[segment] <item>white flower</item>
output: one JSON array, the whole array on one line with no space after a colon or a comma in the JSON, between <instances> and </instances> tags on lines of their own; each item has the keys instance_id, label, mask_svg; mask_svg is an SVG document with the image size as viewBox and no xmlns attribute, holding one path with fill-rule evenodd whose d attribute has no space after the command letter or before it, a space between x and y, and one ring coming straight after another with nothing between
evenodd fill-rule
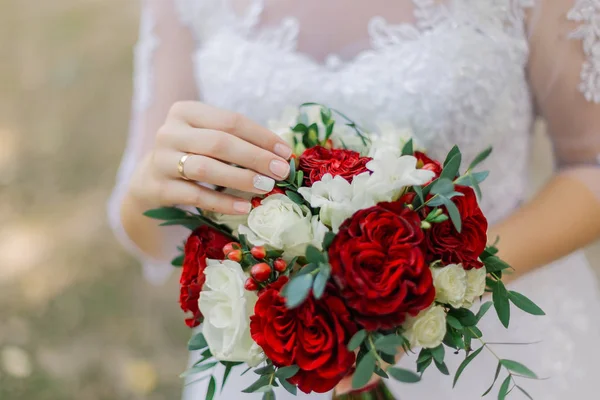
<instances>
[{"instance_id":1,"label":"white flower","mask_svg":"<svg viewBox=\"0 0 600 400\"><path fill-rule=\"evenodd\" d=\"M462 265L458 264L452 264L442 267L432 267L431 270L433 278L433 283L436 290L436 301L443 304L448 304L456 308L462 307L464 301L467 288L467 274Z\"/></svg>"},{"instance_id":2,"label":"white flower","mask_svg":"<svg viewBox=\"0 0 600 400\"><path fill-rule=\"evenodd\" d=\"M254 312L254 307L258 298L255 292L244 290L244 283L247 278L238 262L227 260L223 261L213 260L207 260L207 266L205 270L206 281L201 291L198 304L201 311L204 316L203 333L213 356L218 360L246 362L251 366L257 366L263 359L262 349L251 339L249 326L250 317Z\"/></svg>"},{"instance_id":3,"label":"white flower","mask_svg":"<svg viewBox=\"0 0 600 400\"><path fill-rule=\"evenodd\" d=\"M446 333L446 314L443 307L434 305L428 309L421 312L415 317L409 317L404 326L405 330L404 335L409 341L412 347L435 348L441 344Z\"/></svg>"},{"instance_id":4,"label":"white flower","mask_svg":"<svg viewBox=\"0 0 600 400\"><path fill-rule=\"evenodd\" d=\"M256 207L249 213L247 226L242 224L239 228L239 233L246 235L250 243L257 246L267 246L274 249L285 251L288 256L304 255L306 246L314 242L312 215L308 207L299 205L295 203L285 195L276 194L263 199L260 206Z\"/></svg>"},{"instance_id":5,"label":"white flower","mask_svg":"<svg viewBox=\"0 0 600 400\"><path fill-rule=\"evenodd\" d=\"M378 130L378 134L372 136L372 141L368 156L376 159L380 151L393 151L398 158L401 154L401 151L405 143L414 136L412 132L409 128L399 128L393 124L388 122L382 122L377 124Z\"/></svg>"},{"instance_id":6,"label":"white flower","mask_svg":"<svg viewBox=\"0 0 600 400\"><path fill-rule=\"evenodd\" d=\"M467 285L463 307L470 308L473 304L476 299L481 296L485 293L486 279L486 272L485 268L474 269L475 268L470 270L466 271L466 275Z\"/></svg>"},{"instance_id":7,"label":"white flower","mask_svg":"<svg viewBox=\"0 0 600 400\"><path fill-rule=\"evenodd\" d=\"M433 171L416 168L417 160L414 156L402 156L398 157L395 151L391 150L388 151L382 150L377 153L375 158L365 165L372 173L369 180L369 191L373 193L378 202L385 201L396 201L405 186L422 185L430 181L435 175Z\"/></svg>"}]
</instances>

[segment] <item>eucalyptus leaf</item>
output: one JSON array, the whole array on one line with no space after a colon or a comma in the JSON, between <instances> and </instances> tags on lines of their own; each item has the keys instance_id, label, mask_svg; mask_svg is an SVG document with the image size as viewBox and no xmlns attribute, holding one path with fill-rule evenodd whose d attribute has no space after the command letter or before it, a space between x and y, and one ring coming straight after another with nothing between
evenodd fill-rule
<instances>
[{"instance_id":1,"label":"eucalyptus leaf","mask_svg":"<svg viewBox=\"0 0 600 400\"><path fill-rule=\"evenodd\" d=\"M293 158L292 157L289 161L289 174L287 179L286 180L287 182L294 183L296 178L296 168L295 159Z\"/></svg>"},{"instance_id":2,"label":"eucalyptus leaf","mask_svg":"<svg viewBox=\"0 0 600 400\"><path fill-rule=\"evenodd\" d=\"M490 155L492 151L492 147L489 147L477 155L471 163L468 168L468 170L472 170L473 169L479 164L485 160Z\"/></svg>"},{"instance_id":3,"label":"eucalyptus leaf","mask_svg":"<svg viewBox=\"0 0 600 400\"><path fill-rule=\"evenodd\" d=\"M457 145L453 146L449 153L448 153L446 158L443 164L444 168L450 161L450 160L458 154L461 154L459 149Z\"/></svg>"},{"instance_id":4,"label":"eucalyptus leaf","mask_svg":"<svg viewBox=\"0 0 600 400\"><path fill-rule=\"evenodd\" d=\"M187 216L186 212L178 208L174 207L163 207L159 208L153 209L147 211L143 213L144 216L155 219L162 220L183 219Z\"/></svg>"},{"instance_id":5,"label":"eucalyptus leaf","mask_svg":"<svg viewBox=\"0 0 600 400\"><path fill-rule=\"evenodd\" d=\"M450 200L446 198L445 197L443 204L445 205L451 220L455 228L458 233L461 233L462 229L462 223L460 213L456 205Z\"/></svg>"},{"instance_id":6,"label":"eucalyptus leaf","mask_svg":"<svg viewBox=\"0 0 600 400\"><path fill-rule=\"evenodd\" d=\"M300 170L298 170L296 174L296 185L297 187L301 187L303 184L304 176L304 172Z\"/></svg>"},{"instance_id":7,"label":"eucalyptus leaf","mask_svg":"<svg viewBox=\"0 0 600 400\"><path fill-rule=\"evenodd\" d=\"M488 273L501 271L507 269L511 268L510 265L503 261L499 258L493 255L486 258L485 258L484 262L486 269Z\"/></svg>"},{"instance_id":8,"label":"eucalyptus leaf","mask_svg":"<svg viewBox=\"0 0 600 400\"><path fill-rule=\"evenodd\" d=\"M479 310L476 315L477 322L479 322L481 319L487 312L493 304L492 301L487 301L481 305Z\"/></svg>"},{"instance_id":9,"label":"eucalyptus leaf","mask_svg":"<svg viewBox=\"0 0 600 400\"><path fill-rule=\"evenodd\" d=\"M322 246L325 251L327 251L331 245L336 236L333 232L328 231L325 235L323 241Z\"/></svg>"},{"instance_id":10,"label":"eucalyptus leaf","mask_svg":"<svg viewBox=\"0 0 600 400\"><path fill-rule=\"evenodd\" d=\"M375 373L376 374L381 377L388 380L389 376L384 370L377 366L376 367L374 371Z\"/></svg>"},{"instance_id":11,"label":"eucalyptus leaf","mask_svg":"<svg viewBox=\"0 0 600 400\"><path fill-rule=\"evenodd\" d=\"M479 355L483 349L483 347L481 347L472 353L467 357L465 359L459 366L456 372L453 382L453 387L455 386L460 376L469 363L473 361L473 359Z\"/></svg>"},{"instance_id":12,"label":"eucalyptus leaf","mask_svg":"<svg viewBox=\"0 0 600 400\"><path fill-rule=\"evenodd\" d=\"M290 190L286 190L285 193L287 197L295 203L299 205L304 205L304 200L299 194L295 192Z\"/></svg>"},{"instance_id":13,"label":"eucalyptus leaf","mask_svg":"<svg viewBox=\"0 0 600 400\"><path fill-rule=\"evenodd\" d=\"M376 361L374 356L372 352L368 352L358 363L352 379L352 389L359 389L363 387L368 383L374 372Z\"/></svg>"},{"instance_id":14,"label":"eucalyptus leaf","mask_svg":"<svg viewBox=\"0 0 600 400\"><path fill-rule=\"evenodd\" d=\"M524 311L530 314L540 316L545 315L544 311L532 301L525 296L517 292L513 291L509 291L508 295L510 300L515 306Z\"/></svg>"},{"instance_id":15,"label":"eucalyptus leaf","mask_svg":"<svg viewBox=\"0 0 600 400\"><path fill-rule=\"evenodd\" d=\"M302 275L309 274L310 274L318 268L320 267L317 264L311 263L303 266L296 274L294 278L296 278Z\"/></svg>"},{"instance_id":16,"label":"eucalyptus leaf","mask_svg":"<svg viewBox=\"0 0 600 400\"><path fill-rule=\"evenodd\" d=\"M444 375L450 375L449 371L445 363L443 362L439 362L436 360L434 360L434 362L438 370Z\"/></svg>"},{"instance_id":17,"label":"eucalyptus leaf","mask_svg":"<svg viewBox=\"0 0 600 400\"><path fill-rule=\"evenodd\" d=\"M181 267L183 264L185 256L184 255L180 255L176 257L171 261L171 265L177 267Z\"/></svg>"},{"instance_id":18,"label":"eucalyptus leaf","mask_svg":"<svg viewBox=\"0 0 600 400\"><path fill-rule=\"evenodd\" d=\"M494 386L496 382L502 367L501 363L498 363L495 374L494 379L492 383L488 389L482 394L482 397L486 396L492 389Z\"/></svg>"},{"instance_id":19,"label":"eucalyptus leaf","mask_svg":"<svg viewBox=\"0 0 600 400\"><path fill-rule=\"evenodd\" d=\"M500 321L504 327L508 328L509 324L510 316L510 309L508 293L504 285L501 281L497 281L493 289L492 295L493 303Z\"/></svg>"},{"instance_id":20,"label":"eucalyptus leaf","mask_svg":"<svg viewBox=\"0 0 600 400\"><path fill-rule=\"evenodd\" d=\"M454 329L461 330L463 329L463 326L457 318L452 315L447 315L446 321L448 325L454 328Z\"/></svg>"},{"instance_id":21,"label":"eucalyptus leaf","mask_svg":"<svg viewBox=\"0 0 600 400\"><path fill-rule=\"evenodd\" d=\"M212 400L214 397L216 389L216 382L214 376L211 376L207 390L205 400Z\"/></svg>"},{"instance_id":22,"label":"eucalyptus leaf","mask_svg":"<svg viewBox=\"0 0 600 400\"><path fill-rule=\"evenodd\" d=\"M182 219L174 219L163 222L158 226L176 226L178 225L183 226L191 230L194 230L199 227L203 225L203 221L199 220L200 219L189 218L186 218Z\"/></svg>"},{"instance_id":23,"label":"eucalyptus leaf","mask_svg":"<svg viewBox=\"0 0 600 400\"><path fill-rule=\"evenodd\" d=\"M438 179L434 182L430 192L432 194L446 195L452 193L454 190L454 186L453 181L447 178L441 178L439 179Z\"/></svg>"},{"instance_id":24,"label":"eucalyptus leaf","mask_svg":"<svg viewBox=\"0 0 600 400\"><path fill-rule=\"evenodd\" d=\"M478 183L473 176L470 176L471 185L473 188L475 192L478 199L481 200L482 198L482 194L481 189Z\"/></svg>"},{"instance_id":25,"label":"eucalyptus leaf","mask_svg":"<svg viewBox=\"0 0 600 400\"><path fill-rule=\"evenodd\" d=\"M243 390L241 391L244 393L251 393L255 392L259 389L269 384L270 380L270 378L268 375L264 375L259 377L259 379Z\"/></svg>"},{"instance_id":26,"label":"eucalyptus leaf","mask_svg":"<svg viewBox=\"0 0 600 400\"><path fill-rule=\"evenodd\" d=\"M415 186L417 185L413 186L413 189L417 195L422 205L425 202L422 187L420 186Z\"/></svg>"},{"instance_id":27,"label":"eucalyptus leaf","mask_svg":"<svg viewBox=\"0 0 600 400\"><path fill-rule=\"evenodd\" d=\"M275 394L272 387L270 391L266 391L263 395L262 400L275 400L276 398Z\"/></svg>"},{"instance_id":28,"label":"eucalyptus leaf","mask_svg":"<svg viewBox=\"0 0 600 400\"><path fill-rule=\"evenodd\" d=\"M291 394L295 396L297 393L297 387L286 380L288 379L280 379L279 381L282 386Z\"/></svg>"},{"instance_id":29,"label":"eucalyptus leaf","mask_svg":"<svg viewBox=\"0 0 600 400\"><path fill-rule=\"evenodd\" d=\"M286 299L286 304L288 308L293 309L302 304L309 294L312 287L313 280L313 276L310 274L303 274L305 275L296 276L287 283L283 289L283 295Z\"/></svg>"},{"instance_id":30,"label":"eucalyptus leaf","mask_svg":"<svg viewBox=\"0 0 600 400\"><path fill-rule=\"evenodd\" d=\"M409 139L403 146L401 155L404 156L408 155L412 155L414 154L413 145L413 140L411 139Z\"/></svg>"},{"instance_id":31,"label":"eucalyptus leaf","mask_svg":"<svg viewBox=\"0 0 600 400\"><path fill-rule=\"evenodd\" d=\"M263 367L255 369L253 372L258 375L269 375L274 372L274 367L273 365L269 363L269 364Z\"/></svg>"},{"instance_id":32,"label":"eucalyptus leaf","mask_svg":"<svg viewBox=\"0 0 600 400\"><path fill-rule=\"evenodd\" d=\"M348 343L347 347L349 351L353 351L360 347L362 343L363 343L367 336L367 332L364 328L355 333L352 337Z\"/></svg>"},{"instance_id":33,"label":"eucalyptus leaf","mask_svg":"<svg viewBox=\"0 0 600 400\"><path fill-rule=\"evenodd\" d=\"M433 358L428 358L421 362L418 362L417 365L417 372L422 373L430 366L433 361Z\"/></svg>"},{"instance_id":34,"label":"eucalyptus leaf","mask_svg":"<svg viewBox=\"0 0 600 400\"><path fill-rule=\"evenodd\" d=\"M316 247L312 245L308 245L306 249L306 259L311 263L318 264L327 262L326 261L325 257L321 250L317 249Z\"/></svg>"},{"instance_id":35,"label":"eucalyptus leaf","mask_svg":"<svg viewBox=\"0 0 600 400\"><path fill-rule=\"evenodd\" d=\"M520 386L519 385L515 385L517 389L523 393L528 399L533 400L532 396Z\"/></svg>"},{"instance_id":36,"label":"eucalyptus leaf","mask_svg":"<svg viewBox=\"0 0 600 400\"><path fill-rule=\"evenodd\" d=\"M457 153L445 164L441 174L440 175L440 179L448 179L452 181L459 174L459 170L462 159L461 153Z\"/></svg>"},{"instance_id":37,"label":"eucalyptus leaf","mask_svg":"<svg viewBox=\"0 0 600 400\"><path fill-rule=\"evenodd\" d=\"M479 172L471 173L470 176L479 184L486 180L489 175L489 171L481 171Z\"/></svg>"},{"instance_id":38,"label":"eucalyptus leaf","mask_svg":"<svg viewBox=\"0 0 600 400\"><path fill-rule=\"evenodd\" d=\"M376 350L383 352L387 354L393 355L397 354L398 350L404 344L405 340L401 337L395 334L390 334L390 335L379 337L374 343Z\"/></svg>"},{"instance_id":39,"label":"eucalyptus leaf","mask_svg":"<svg viewBox=\"0 0 600 400\"><path fill-rule=\"evenodd\" d=\"M508 375L505 379L500 387L498 394L498 400L505 400L509 390L510 381L511 379L511 375Z\"/></svg>"},{"instance_id":40,"label":"eucalyptus leaf","mask_svg":"<svg viewBox=\"0 0 600 400\"><path fill-rule=\"evenodd\" d=\"M518 362L511 360L503 359L499 361L504 367L513 372L533 379L537 379L537 375L526 366Z\"/></svg>"},{"instance_id":41,"label":"eucalyptus leaf","mask_svg":"<svg viewBox=\"0 0 600 400\"><path fill-rule=\"evenodd\" d=\"M387 371L388 375L389 375L396 380L400 382L409 383L415 383L421 380L420 376L414 372L406 369L395 367L390 367Z\"/></svg>"},{"instance_id":42,"label":"eucalyptus leaf","mask_svg":"<svg viewBox=\"0 0 600 400\"><path fill-rule=\"evenodd\" d=\"M444 361L445 354L445 350L443 344L441 344L437 347L430 350L432 356L436 362L441 363Z\"/></svg>"},{"instance_id":43,"label":"eucalyptus leaf","mask_svg":"<svg viewBox=\"0 0 600 400\"><path fill-rule=\"evenodd\" d=\"M191 368L190 368L181 374L180 373L180 378L182 378L202 372L210 369L216 366L217 362L213 361L214 362L210 362L203 364L198 365Z\"/></svg>"},{"instance_id":44,"label":"eucalyptus leaf","mask_svg":"<svg viewBox=\"0 0 600 400\"><path fill-rule=\"evenodd\" d=\"M203 333L199 333L195 334L188 342L188 350L192 351L196 350L200 350L206 348L208 345Z\"/></svg>"},{"instance_id":45,"label":"eucalyptus leaf","mask_svg":"<svg viewBox=\"0 0 600 400\"><path fill-rule=\"evenodd\" d=\"M324 292L328 281L330 276L330 268L328 265L322 264L320 267L319 273L316 276L313 283L313 294L316 299L320 299Z\"/></svg>"},{"instance_id":46,"label":"eucalyptus leaf","mask_svg":"<svg viewBox=\"0 0 600 400\"><path fill-rule=\"evenodd\" d=\"M275 374L277 378L284 379L288 379L294 376L299 370L299 366L295 365L290 365L292 366L289 366L278 368Z\"/></svg>"},{"instance_id":47,"label":"eucalyptus leaf","mask_svg":"<svg viewBox=\"0 0 600 400\"><path fill-rule=\"evenodd\" d=\"M221 385L221 393L223 389L233 367L243 364L242 362L222 362L222 363L225 367L225 368Z\"/></svg>"}]
</instances>

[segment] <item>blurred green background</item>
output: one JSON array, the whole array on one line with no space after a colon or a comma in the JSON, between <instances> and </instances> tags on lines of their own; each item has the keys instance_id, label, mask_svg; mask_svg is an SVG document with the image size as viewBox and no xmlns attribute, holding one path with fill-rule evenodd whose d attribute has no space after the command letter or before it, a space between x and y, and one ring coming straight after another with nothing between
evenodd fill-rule
<instances>
[{"instance_id":1,"label":"blurred green background","mask_svg":"<svg viewBox=\"0 0 600 400\"><path fill-rule=\"evenodd\" d=\"M0 212L0 400L63 400L68 399L105 400L146 399L178 399L182 384L177 374L185 368L186 358L185 344L189 334L177 305L177 276L161 287L153 287L142 278L140 268L116 243L105 221L105 204L112 186L127 134L130 105L132 48L137 35L139 1L134 0L0 0ZM532 174L537 185L545 179L549 170L548 145L538 132ZM590 251L593 260L600 259L598 246Z\"/></svg>"}]
</instances>

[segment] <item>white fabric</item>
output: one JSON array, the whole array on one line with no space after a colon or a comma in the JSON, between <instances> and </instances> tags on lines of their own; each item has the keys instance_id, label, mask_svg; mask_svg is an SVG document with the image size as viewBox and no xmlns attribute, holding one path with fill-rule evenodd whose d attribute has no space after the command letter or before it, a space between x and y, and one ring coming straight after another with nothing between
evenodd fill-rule
<instances>
[{"instance_id":1,"label":"white fabric","mask_svg":"<svg viewBox=\"0 0 600 400\"><path fill-rule=\"evenodd\" d=\"M136 65L137 104L131 136L110 209L115 228L119 228L118 206L137 160L152 146L154 135L172 102L200 95L204 102L243 113L262 123L282 112L285 106L313 100L341 109L368 127L380 122L411 125L419 142L438 158L458 143L467 161L490 144L495 150L483 167L492 171L485 185L482 206L492 223L505 218L520 204L527 189L527 173L532 123L537 114L546 118L555 149L557 165L595 190L600 187L600 0L372 0L368 2L353 0L145 0L145 15L156 29L142 30ZM552 379L541 383L523 382L523 386L544 399L589 398L598 350L598 293L585 259L579 253L534 272L514 284L544 306L549 316L537 319L517 313L513 317L514 330L508 332L488 320L483 332L494 339L528 341L545 338L537 347L499 348L498 353L508 354L537 368ZM410 387L393 386L400 397L466 399L479 397L479 386L491 381L495 365L482 366L469 368L453 392L449 378L427 376L428 383ZM220 398L253 398L238 393L253 376L233 376ZM202 398L206 381L188 386L186 398ZM414 361L407 357L401 363L406 367Z\"/></svg>"}]
</instances>

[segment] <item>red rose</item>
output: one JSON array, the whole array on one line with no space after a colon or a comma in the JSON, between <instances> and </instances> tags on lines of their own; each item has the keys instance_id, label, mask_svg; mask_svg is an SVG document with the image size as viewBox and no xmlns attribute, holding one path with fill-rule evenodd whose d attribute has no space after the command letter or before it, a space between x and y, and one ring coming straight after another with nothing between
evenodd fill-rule
<instances>
[{"instance_id":1,"label":"red rose","mask_svg":"<svg viewBox=\"0 0 600 400\"><path fill-rule=\"evenodd\" d=\"M306 186L312 186L313 183L320 180L327 172L333 176L341 176L349 182L352 182L353 177L368 170L365 165L372 159L368 157L361 157L359 153L355 151L344 149L327 149L321 146L315 146L305 151L299 158L299 169L304 172L304 181Z\"/></svg>"},{"instance_id":2,"label":"red rose","mask_svg":"<svg viewBox=\"0 0 600 400\"><path fill-rule=\"evenodd\" d=\"M206 258L224 260L223 247L232 240L219 232L207 226L201 226L192 233L187 240L184 251L185 255L180 280L180 297L179 301L181 309L185 312L191 312L193 316L184 320L188 327L194 327L200 324L202 317L198 304L199 295L205 281L204 269L206 268Z\"/></svg>"},{"instance_id":3,"label":"red rose","mask_svg":"<svg viewBox=\"0 0 600 400\"><path fill-rule=\"evenodd\" d=\"M314 392L325 393L332 389L352 370L356 354L347 350L347 343L357 330L349 311L341 299L327 289L322 298L317 300L310 295L298 308L290 309L286 307L284 298L280 296L280 290L288 281L287 277L283 276L262 291L255 306L255 314L251 318L250 328L252 338L264 351L267 357L278 367L297 365L301 368L289 381L297 385L300 390L306 393Z\"/></svg>"},{"instance_id":4,"label":"red rose","mask_svg":"<svg viewBox=\"0 0 600 400\"><path fill-rule=\"evenodd\" d=\"M401 201L392 203L381 203L371 208L358 211L341 226L328 251L334 279L341 289L341 294L354 315L356 321L364 326L367 330L392 329L403 323L408 314L415 316L420 311L430 306L436 296L431 274L419 246L423 239L423 233L420 227L421 222L417 213L405 207Z\"/></svg>"},{"instance_id":5,"label":"red rose","mask_svg":"<svg viewBox=\"0 0 600 400\"><path fill-rule=\"evenodd\" d=\"M434 179L439 177L443 169L441 163L428 157L425 153L420 152L416 151L414 155L417 159L417 168L422 169L429 170L435 173Z\"/></svg>"},{"instance_id":6,"label":"red rose","mask_svg":"<svg viewBox=\"0 0 600 400\"><path fill-rule=\"evenodd\" d=\"M475 195L472 189L464 186L456 185L455 190L465 195L452 198L458 209L461 217L462 225L461 233L458 233L450 220L433 224L431 228L426 231L422 247L428 262L440 260L445 264L461 263L465 269L480 268L484 265L478 258L485 249L487 241L487 220L480 209ZM431 210L425 209L426 214Z\"/></svg>"}]
</instances>

